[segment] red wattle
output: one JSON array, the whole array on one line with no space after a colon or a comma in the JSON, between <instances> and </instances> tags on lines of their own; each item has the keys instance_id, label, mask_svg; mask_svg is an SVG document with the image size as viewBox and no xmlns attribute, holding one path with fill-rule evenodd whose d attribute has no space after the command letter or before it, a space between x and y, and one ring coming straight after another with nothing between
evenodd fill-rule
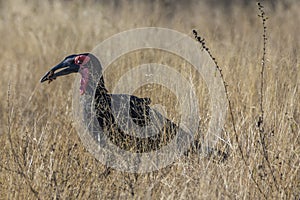
<instances>
[{"instance_id":1,"label":"red wattle","mask_svg":"<svg viewBox=\"0 0 300 200\"><path fill-rule=\"evenodd\" d=\"M80 82L80 93L82 96L85 92L88 85L89 79L89 72L88 68L81 68L79 71L79 72L81 75L82 76Z\"/></svg>"}]
</instances>

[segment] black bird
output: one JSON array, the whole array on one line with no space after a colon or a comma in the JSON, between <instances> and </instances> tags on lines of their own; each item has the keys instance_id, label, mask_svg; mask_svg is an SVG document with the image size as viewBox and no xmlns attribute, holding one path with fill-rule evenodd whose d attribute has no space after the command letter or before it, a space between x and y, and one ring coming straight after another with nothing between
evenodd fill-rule
<instances>
[{"instance_id":1,"label":"black bird","mask_svg":"<svg viewBox=\"0 0 300 200\"><path fill-rule=\"evenodd\" d=\"M104 132L94 136L94 139L103 137L103 133L111 142L124 150L139 153L154 151L168 144L173 138L179 148L187 148L187 143L192 142L193 137L188 128L184 130L154 109L150 107L151 102L150 98L140 98L136 96L124 94L110 94L106 88L102 72L102 67L97 57L90 53L83 53L81 54L75 54L68 56L61 62L50 70L41 78L40 82L52 81L58 77L73 73L81 73L80 90L81 98L83 98L88 105L94 106L96 114L96 118L100 126ZM92 78L98 73L98 79ZM92 88L96 88L96 91L92 91ZM182 151L181 149L176 150ZM82 112L87 113L87 111Z\"/></svg>"}]
</instances>

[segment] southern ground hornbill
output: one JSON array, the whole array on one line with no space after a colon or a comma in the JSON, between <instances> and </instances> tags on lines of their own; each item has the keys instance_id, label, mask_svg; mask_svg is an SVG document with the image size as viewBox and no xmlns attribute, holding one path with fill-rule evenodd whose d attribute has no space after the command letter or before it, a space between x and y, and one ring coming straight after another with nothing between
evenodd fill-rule
<instances>
[{"instance_id":1,"label":"southern ground hornbill","mask_svg":"<svg viewBox=\"0 0 300 200\"><path fill-rule=\"evenodd\" d=\"M156 110L150 107L151 101L149 98L140 98L132 95L122 94L110 94L106 88L102 72L102 67L97 57L90 53L84 53L80 54L74 54L66 57L64 60L54 67L41 78L41 82L49 81L50 82L58 77L73 73L81 73L80 90L80 98L87 99L92 106L95 106L96 116L99 125L104 131L94 136L96 138L100 138L105 134L111 142L124 150L139 153L154 151L161 148L174 139L177 143L184 142L182 146L185 146L193 140L193 136L188 129L184 130L170 120L165 117ZM96 71L101 73L98 79L94 80L93 75ZM138 137L135 132L139 131L140 127L144 132L139 133ZM91 87L96 84L95 90L91 92ZM181 134L180 138L177 137Z\"/></svg>"}]
</instances>

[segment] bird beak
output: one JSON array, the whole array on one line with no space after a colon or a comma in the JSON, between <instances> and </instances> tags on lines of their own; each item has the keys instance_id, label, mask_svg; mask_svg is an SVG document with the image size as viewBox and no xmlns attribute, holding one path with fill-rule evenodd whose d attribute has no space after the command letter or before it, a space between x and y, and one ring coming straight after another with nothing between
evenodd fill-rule
<instances>
[{"instance_id":1,"label":"bird beak","mask_svg":"<svg viewBox=\"0 0 300 200\"><path fill-rule=\"evenodd\" d=\"M63 61L51 69L42 77L40 81L41 83L47 81L48 79L49 83L55 79L59 76L63 76L71 73L75 73L79 71L79 66L75 64L71 65L70 64L65 62L66 61ZM64 69L60 71L56 73L54 72L60 69Z\"/></svg>"}]
</instances>

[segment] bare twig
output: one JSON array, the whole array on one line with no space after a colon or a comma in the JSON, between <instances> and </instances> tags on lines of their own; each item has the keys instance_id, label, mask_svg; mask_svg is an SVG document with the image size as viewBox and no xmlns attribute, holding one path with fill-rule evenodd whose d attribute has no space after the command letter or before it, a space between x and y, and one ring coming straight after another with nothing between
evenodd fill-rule
<instances>
[{"instance_id":1,"label":"bare twig","mask_svg":"<svg viewBox=\"0 0 300 200\"><path fill-rule=\"evenodd\" d=\"M266 134L265 129L265 123L264 102L264 92L265 88L264 81L266 57L267 39L267 29L266 22L268 18L265 13L263 5L259 2L257 3L260 14L258 16L261 18L263 27L263 51L261 63L261 71L260 76L261 74L260 101L260 111L261 113L259 117L257 125L259 129L261 146L262 146L263 156L271 172L272 177L276 188L278 192L279 190L278 184L274 173L274 171L269 160L267 146L265 139Z\"/></svg>"},{"instance_id":2,"label":"bare twig","mask_svg":"<svg viewBox=\"0 0 300 200\"><path fill-rule=\"evenodd\" d=\"M265 147L266 147L265 142L264 122L264 101L263 103L264 97L264 80L266 53L266 43L267 39L266 32L266 24L265 24L267 17L266 19L265 13L263 9L264 8L261 4L260 2L257 3L260 13L258 16L262 19L263 31L263 52L261 66L261 78L260 97L260 109L261 115L260 113L259 119L257 124L259 128L261 142L263 147ZM264 154L266 158L268 158L268 154L266 153L265 152ZM266 151L266 148L262 148L264 149L264 152Z\"/></svg>"},{"instance_id":3,"label":"bare twig","mask_svg":"<svg viewBox=\"0 0 300 200\"><path fill-rule=\"evenodd\" d=\"M195 37L195 38L201 45L204 50L207 51L207 52L215 64L216 68L216 69L219 73L221 77L223 84L226 96L226 98L228 102L229 109L233 130L235 134L235 138L238 144L238 148L240 152L243 159L244 161L244 156L243 151L240 145L239 144L239 137L237 133L236 127L235 120L232 107L232 103L229 97L228 86L228 85L225 80L221 67L218 65L215 57L213 57L209 49L206 45L205 43L205 39L200 37L195 29L194 31L193 29L193 33Z\"/></svg>"},{"instance_id":4,"label":"bare twig","mask_svg":"<svg viewBox=\"0 0 300 200\"><path fill-rule=\"evenodd\" d=\"M216 67L216 69L219 73L222 80L226 96L226 98L228 102L229 109L231 120L232 125L235 137L237 143L238 149L241 155L243 161L246 167L247 166L249 168L249 172L251 176L252 181L254 182L257 187L259 191L264 197L266 200L267 198L267 197L259 186L259 185L253 176L252 170L249 167L249 165L246 159L245 159L243 151L239 141L239 136L236 129L236 125L234 116L233 112L233 108L232 103L229 97L228 86L228 85L225 80L221 67L218 65L215 57L213 57L209 49L206 45L205 43L205 39L200 37L195 29L194 31L193 29L193 33L195 37L195 38L201 45L202 49L203 49L208 53L210 57L213 61Z\"/></svg>"}]
</instances>

